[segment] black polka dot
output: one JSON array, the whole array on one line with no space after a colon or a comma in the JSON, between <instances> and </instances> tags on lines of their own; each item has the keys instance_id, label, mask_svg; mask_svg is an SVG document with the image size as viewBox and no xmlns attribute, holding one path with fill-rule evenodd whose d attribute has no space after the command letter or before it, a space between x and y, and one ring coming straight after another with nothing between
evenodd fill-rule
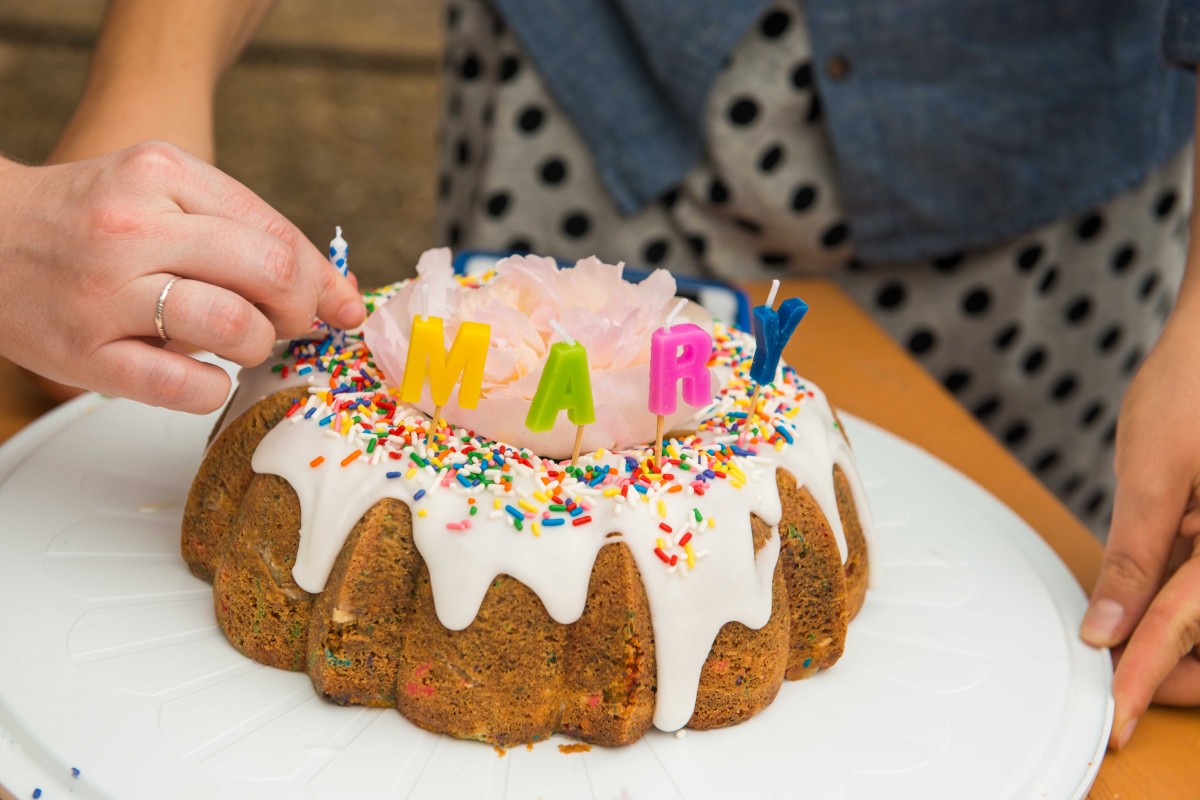
<instances>
[{"instance_id":1,"label":"black polka dot","mask_svg":"<svg viewBox=\"0 0 1200 800\"><path fill-rule=\"evenodd\" d=\"M542 125L544 121L545 115L544 111L538 106L528 106L519 113L517 120L517 125L520 131L528 134L536 132Z\"/></svg>"},{"instance_id":2,"label":"black polka dot","mask_svg":"<svg viewBox=\"0 0 1200 800\"><path fill-rule=\"evenodd\" d=\"M483 107L481 113L481 121L485 128L490 128L494 125L495 111L495 105L489 100Z\"/></svg>"},{"instance_id":3,"label":"black polka dot","mask_svg":"<svg viewBox=\"0 0 1200 800\"><path fill-rule=\"evenodd\" d=\"M769 173L776 169L783 161L784 151L781 145L776 143L769 146L760 156L758 164L758 169L764 173Z\"/></svg>"},{"instance_id":4,"label":"black polka dot","mask_svg":"<svg viewBox=\"0 0 1200 800\"><path fill-rule=\"evenodd\" d=\"M501 217L509 208L511 197L508 192L501 191L493 193L489 196L486 202L486 210L489 216L493 218Z\"/></svg>"},{"instance_id":5,"label":"black polka dot","mask_svg":"<svg viewBox=\"0 0 1200 800\"><path fill-rule=\"evenodd\" d=\"M1065 374L1057 380L1051 390L1051 395L1054 400L1060 402L1064 402L1074 395L1078 387L1078 381L1077 377L1071 374Z\"/></svg>"},{"instance_id":6,"label":"black polka dot","mask_svg":"<svg viewBox=\"0 0 1200 800\"><path fill-rule=\"evenodd\" d=\"M808 111L806 115L806 121L810 124L814 124L820 121L823 115L822 106L819 96L814 95L810 103Z\"/></svg>"},{"instance_id":7,"label":"black polka dot","mask_svg":"<svg viewBox=\"0 0 1200 800\"><path fill-rule=\"evenodd\" d=\"M791 80L794 87L800 90L808 90L813 84L811 62L805 61L795 66L791 74Z\"/></svg>"},{"instance_id":8,"label":"black polka dot","mask_svg":"<svg viewBox=\"0 0 1200 800\"><path fill-rule=\"evenodd\" d=\"M473 53L469 53L460 64L459 73L461 78L466 81L472 81L478 78L481 73L481 65L477 56Z\"/></svg>"},{"instance_id":9,"label":"black polka dot","mask_svg":"<svg viewBox=\"0 0 1200 800\"><path fill-rule=\"evenodd\" d=\"M1043 247L1039 244L1035 243L1024 248L1019 252L1016 261L1018 270L1024 273L1028 273L1034 270L1042 258L1043 252Z\"/></svg>"},{"instance_id":10,"label":"black polka dot","mask_svg":"<svg viewBox=\"0 0 1200 800\"><path fill-rule=\"evenodd\" d=\"M1062 485L1060 493L1064 498L1068 498L1075 494L1083 484L1084 478L1081 474L1075 473L1067 478Z\"/></svg>"},{"instance_id":11,"label":"black polka dot","mask_svg":"<svg viewBox=\"0 0 1200 800\"><path fill-rule=\"evenodd\" d=\"M764 17L760 24L760 31L765 38L772 39L777 39L785 33L791 22L791 18L789 14L782 10L773 10Z\"/></svg>"},{"instance_id":12,"label":"black polka dot","mask_svg":"<svg viewBox=\"0 0 1200 800\"><path fill-rule=\"evenodd\" d=\"M824 247L831 249L839 246L847 240L849 232L848 226L843 222L838 222L826 229L821 236L821 242Z\"/></svg>"},{"instance_id":13,"label":"black polka dot","mask_svg":"<svg viewBox=\"0 0 1200 800\"><path fill-rule=\"evenodd\" d=\"M1128 375L1132 375L1137 369L1140 364L1143 357L1143 353L1140 347L1134 346L1126 356L1121 366L1122 372Z\"/></svg>"},{"instance_id":14,"label":"black polka dot","mask_svg":"<svg viewBox=\"0 0 1200 800\"><path fill-rule=\"evenodd\" d=\"M705 253L707 246L707 241L704 236L697 234L692 234L687 237L688 244L693 253L697 256L701 256Z\"/></svg>"},{"instance_id":15,"label":"black polka dot","mask_svg":"<svg viewBox=\"0 0 1200 800\"><path fill-rule=\"evenodd\" d=\"M550 157L543 161L539 169L539 177L544 184L551 185L557 185L562 183L567 177L567 166L565 161L557 157Z\"/></svg>"},{"instance_id":16,"label":"black polka dot","mask_svg":"<svg viewBox=\"0 0 1200 800\"><path fill-rule=\"evenodd\" d=\"M1003 439L1005 443L1011 446L1016 446L1026 439L1029 433L1029 427L1027 423L1021 421L1017 421L1008 426L1003 433Z\"/></svg>"},{"instance_id":17,"label":"black polka dot","mask_svg":"<svg viewBox=\"0 0 1200 800\"><path fill-rule=\"evenodd\" d=\"M1113 324L1103 330L1097 339L1097 347L1100 352L1105 353L1110 353L1118 346L1123 334L1123 330L1119 325Z\"/></svg>"},{"instance_id":18,"label":"black polka dot","mask_svg":"<svg viewBox=\"0 0 1200 800\"><path fill-rule=\"evenodd\" d=\"M904 303L906 296L906 292L904 286L900 283L893 282L884 285L877 294L876 303L881 309L894 309L900 306Z\"/></svg>"},{"instance_id":19,"label":"black polka dot","mask_svg":"<svg viewBox=\"0 0 1200 800\"><path fill-rule=\"evenodd\" d=\"M963 311L968 315L975 316L982 314L990 307L992 300L990 292L984 287L975 287L964 295L962 302Z\"/></svg>"},{"instance_id":20,"label":"black polka dot","mask_svg":"<svg viewBox=\"0 0 1200 800\"><path fill-rule=\"evenodd\" d=\"M965 257L964 253L960 252L955 252L933 259L933 266L938 272L945 273L951 273L957 270L961 265Z\"/></svg>"},{"instance_id":21,"label":"black polka dot","mask_svg":"<svg viewBox=\"0 0 1200 800\"><path fill-rule=\"evenodd\" d=\"M791 200L791 206L794 212L802 212L806 211L812 207L816 199L816 187L810 184L805 184L796 188L793 192Z\"/></svg>"},{"instance_id":22,"label":"black polka dot","mask_svg":"<svg viewBox=\"0 0 1200 800\"><path fill-rule=\"evenodd\" d=\"M1085 511L1089 516L1093 516L1100 511L1102 506L1107 498L1107 493L1102 490L1094 490L1088 497L1084 505Z\"/></svg>"},{"instance_id":23,"label":"black polka dot","mask_svg":"<svg viewBox=\"0 0 1200 800\"><path fill-rule=\"evenodd\" d=\"M942 382L946 389L953 393L958 393L971 383L971 373L961 369L953 369L943 376Z\"/></svg>"},{"instance_id":24,"label":"black polka dot","mask_svg":"<svg viewBox=\"0 0 1200 800\"><path fill-rule=\"evenodd\" d=\"M1044 474L1050 472L1059 462L1061 457L1058 451L1051 450L1040 454L1034 463L1035 470L1040 474Z\"/></svg>"},{"instance_id":25,"label":"black polka dot","mask_svg":"<svg viewBox=\"0 0 1200 800\"><path fill-rule=\"evenodd\" d=\"M1143 300L1148 299L1157 287L1159 282L1159 273L1152 271L1145 275L1139 283L1138 292L1138 296Z\"/></svg>"},{"instance_id":26,"label":"black polka dot","mask_svg":"<svg viewBox=\"0 0 1200 800\"><path fill-rule=\"evenodd\" d=\"M1115 441L1117 430L1117 423L1114 419L1105 429L1102 438L1105 443L1110 445L1114 443Z\"/></svg>"},{"instance_id":27,"label":"black polka dot","mask_svg":"<svg viewBox=\"0 0 1200 800\"><path fill-rule=\"evenodd\" d=\"M506 26L504 20L497 15L492 20L492 30L493 36L498 38L504 34L506 30Z\"/></svg>"},{"instance_id":28,"label":"black polka dot","mask_svg":"<svg viewBox=\"0 0 1200 800\"><path fill-rule=\"evenodd\" d=\"M460 18L460 8L455 4L451 4L447 6L446 13L446 21L447 27L452 29L456 27Z\"/></svg>"},{"instance_id":29,"label":"black polka dot","mask_svg":"<svg viewBox=\"0 0 1200 800\"><path fill-rule=\"evenodd\" d=\"M646 244L642 252L643 257L646 262L652 264L660 264L665 260L669 251L669 243L663 239L656 239Z\"/></svg>"},{"instance_id":30,"label":"black polka dot","mask_svg":"<svg viewBox=\"0 0 1200 800\"><path fill-rule=\"evenodd\" d=\"M507 249L514 252L523 253L530 253L533 249L532 243L528 240L523 238L515 238L510 240L507 246Z\"/></svg>"},{"instance_id":31,"label":"black polka dot","mask_svg":"<svg viewBox=\"0 0 1200 800\"><path fill-rule=\"evenodd\" d=\"M1079 421L1080 426L1086 429L1093 427L1099 421L1105 410L1105 404L1099 400L1095 400L1085 407L1080 416Z\"/></svg>"},{"instance_id":32,"label":"black polka dot","mask_svg":"<svg viewBox=\"0 0 1200 800\"><path fill-rule=\"evenodd\" d=\"M994 348L1000 351L1008 350L1014 343L1020 331L1020 326L1015 322L1008 325L999 331L993 340L993 344Z\"/></svg>"},{"instance_id":33,"label":"black polka dot","mask_svg":"<svg viewBox=\"0 0 1200 800\"><path fill-rule=\"evenodd\" d=\"M729 199L730 195L728 188L720 179L715 178L710 182L708 194L710 202L718 205L726 203Z\"/></svg>"},{"instance_id":34,"label":"black polka dot","mask_svg":"<svg viewBox=\"0 0 1200 800\"><path fill-rule=\"evenodd\" d=\"M738 126L745 126L750 124L757 118L759 110L758 105L751 97L743 96L734 100L731 104L728 110L728 116L731 123Z\"/></svg>"},{"instance_id":35,"label":"black polka dot","mask_svg":"<svg viewBox=\"0 0 1200 800\"><path fill-rule=\"evenodd\" d=\"M1043 295L1049 294L1057 284L1058 278L1058 268L1052 266L1045 271L1037 287L1038 292Z\"/></svg>"},{"instance_id":36,"label":"black polka dot","mask_svg":"<svg viewBox=\"0 0 1200 800\"><path fill-rule=\"evenodd\" d=\"M1090 213L1077 223L1076 232L1079 239L1084 240L1090 240L1096 237L1102 230L1104 226L1104 219L1097 213Z\"/></svg>"},{"instance_id":37,"label":"black polka dot","mask_svg":"<svg viewBox=\"0 0 1200 800\"><path fill-rule=\"evenodd\" d=\"M1027 351L1021 365L1024 372L1029 375L1035 375L1043 369L1047 358L1047 354L1044 348L1040 346L1034 346Z\"/></svg>"},{"instance_id":38,"label":"black polka dot","mask_svg":"<svg viewBox=\"0 0 1200 800\"><path fill-rule=\"evenodd\" d=\"M1111 268L1114 274L1119 275L1126 273L1136 258L1136 250L1133 244L1124 244L1114 251L1111 262Z\"/></svg>"},{"instance_id":39,"label":"black polka dot","mask_svg":"<svg viewBox=\"0 0 1200 800\"><path fill-rule=\"evenodd\" d=\"M1086 296L1080 296L1069 302L1064 313L1064 317L1068 324L1075 325L1081 324L1090 316L1092 309L1092 302L1090 298Z\"/></svg>"},{"instance_id":40,"label":"black polka dot","mask_svg":"<svg viewBox=\"0 0 1200 800\"><path fill-rule=\"evenodd\" d=\"M447 237L449 245L453 247L458 245L461 239L461 227L456 223L451 223L448 228Z\"/></svg>"},{"instance_id":41,"label":"black polka dot","mask_svg":"<svg viewBox=\"0 0 1200 800\"><path fill-rule=\"evenodd\" d=\"M562 229L565 235L572 238L580 238L586 235L590 227L590 220L583 212L573 212L564 217L562 223Z\"/></svg>"},{"instance_id":42,"label":"black polka dot","mask_svg":"<svg viewBox=\"0 0 1200 800\"><path fill-rule=\"evenodd\" d=\"M1174 190L1168 189L1159 195L1154 205L1154 213L1155 217L1161 220L1169 216L1178 201L1178 195Z\"/></svg>"},{"instance_id":43,"label":"black polka dot","mask_svg":"<svg viewBox=\"0 0 1200 800\"><path fill-rule=\"evenodd\" d=\"M776 269L787 267L790 263L790 258L786 253L768 252L764 252L759 255L760 263L765 267Z\"/></svg>"},{"instance_id":44,"label":"black polka dot","mask_svg":"<svg viewBox=\"0 0 1200 800\"><path fill-rule=\"evenodd\" d=\"M735 226L749 234L756 235L761 234L762 228L760 224L754 220L743 217L736 217L733 221Z\"/></svg>"},{"instance_id":45,"label":"black polka dot","mask_svg":"<svg viewBox=\"0 0 1200 800\"><path fill-rule=\"evenodd\" d=\"M446 173L442 173L439 177L438 186L438 194L440 199L447 199L451 193L452 187L452 181L450 175Z\"/></svg>"},{"instance_id":46,"label":"black polka dot","mask_svg":"<svg viewBox=\"0 0 1200 800\"><path fill-rule=\"evenodd\" d=\"M455 91L450 94L447 106L447 112L450 117L457 117L460 115L462 108L462 95L457 91Z\"/></svg>"},{"instance_id":47,"label":"black polka dot","mask_svg":"<svg viewBox=\"0 0 1200 800\"><path fill-rule=\"evenodd\" d=\"M469 164L471 157L471 149L468 141L465 139L459 139L456 145L456 161L458 165L463 166Z\"/></svg>"},{"instance_id":48,"label":"black polka dot","mask_svg":"<svg viewBox=\"0 0 1200 800\"><path fill-rule=\"evenodd\" d=\"M861 259L856 257L852 257L845 262L845 269L852 272L862 272L865 268L865 262Z\"/></svg>"},{"instance_id":49,"label":"black polka dot","mask_svg":"<svg viewBox=\"0 0 1200 800\"><path fill-rule=\"evenodd\" d=\"M521 67L521 61L516 57L512 55L504 56L500 63L499 76L501 82L507 83L513 80L519 74Z\"/></svg>"},{"instance_id":50,"label":"black polka dot","mask_svg":"<svg viewBox=\"0 0 1200 800\"><path fill-rule=\"evenodd\" d=\"M675 188L667 192L660 198L660 202L665 208L670 209L674 208L679 198L679 189Z\"/></svg>"},{"instance_id":51,"label":"black polka dot","mask_svg":"<svg viewBox=\"0 0 1200 800\"><path fill-rule=\"evenodd\" d=\"M1001 401L999 397L993 396L989 396L976 405L972 410L975 417L981 421L986 421L994 416L999 410L1001 406Z\"/></svg>"},{"instance_id":52,"label":"black polka dot","mask_svg":"<svg viewBox=\"0 0 1200 800\"><path fill-rule=\"evenodd\" d=\"M912 333L908 340L907 345L909 351L916 355L922 355L927 353L932 350L936 343L936 338L934 332L926 328L922 328Z\"/></svg>"}]
</instances>

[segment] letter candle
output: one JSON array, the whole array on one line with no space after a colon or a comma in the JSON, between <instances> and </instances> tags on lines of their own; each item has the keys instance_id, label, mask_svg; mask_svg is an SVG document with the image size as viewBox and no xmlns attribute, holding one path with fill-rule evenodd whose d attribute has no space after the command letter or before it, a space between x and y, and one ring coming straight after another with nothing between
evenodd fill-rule
<instances>
[{"instance_id":1,"label":"letter candle","mask_svg":"<svg viewBox=\"0 0 1200 800\"><path fill-rule=\"evenodd\" d=\"M686 299L680 299L665 320L664 325L652 334L648 410L656 416L656 469L662 470L664 416L675 413L677 402L677 383L682 382L682 394L685 402L693 406L704 406L712 402L711 382L707 365L711 356L713 344L711 334L693 323L673 325L675 319L686 303Z\"/></svg>"},{"instance_id":2,"label":"letter candle","mask_svg":"<svg viewBox=\"0 0 1200 800\"><path fill-rule=\"evenodd\" d=\"M490 336L490 325L474 322L462 322L449 352L445 352L443 319L428 315L428 285L422 285L422 313L413 317L409 348L400 394L403 402L416 403L420 400L427 376L435 409L426 438L426 445L431 446L433 433L439 422L442 410L456 383L460 384L457 402L464 408L474 408L478 405Z\"/></svg>"},{"instance_id":3,"label":"letter candle","mask_svg":"<svg viewBox=\"0 0 1200 800\"><path fill-rule=\"evenodd\" d=\"M563 340L551 346L526 418L526 427L535 432L549 430L554 426L559 411L566 409L569 420L577 426L571 462L572 467L577 463L585 425L595 423L594 405L586 349L572 338L556 319L549 323Z\"/></svg>"},{"instance_id":4,"label":"letter candle","mask_svg":"<svg viewBox=\"0 0 1200 800\"><path fill-rule=\"evenodd\" d=\"M747 421L755 415L762 386L774 381L781 355L795 329L806 314L809 306L800 298L789 298L781 303L777 313L772 307L780 284L779 280L773 280L771 289L765 304L752 308L753 324L756 346L750 370L750 376L755 385L747 416Z\"/></svg>"}]
</instances>

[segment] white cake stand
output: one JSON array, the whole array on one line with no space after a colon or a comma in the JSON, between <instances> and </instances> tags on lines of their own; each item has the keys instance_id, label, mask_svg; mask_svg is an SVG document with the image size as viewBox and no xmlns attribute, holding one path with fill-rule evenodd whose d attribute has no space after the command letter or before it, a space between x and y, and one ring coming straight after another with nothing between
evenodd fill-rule
<instances>
[{"instance_id":1,"label":"white cake stand","mask_svg":"<svg viewBox=\"0 0 1200 800\"><path fill-rule=\"evenodd\" d=\"M1019 518L971 481L916 448L858 419L847 419L878 523L874 579L865 608L852 626L844 657L832 671L783 687L774 704L745 725L680 737L654 732L630 747L563 754L556 739L500 757L490 747L423 732L392 711L336 707L316 698L306 676L259 666L229 646L212 619L210 586L190 575L177 550L183 502L213 421L93 396L78 399L33 424L0 449L0 780L16 796L103 798L701 798L1083 798L1096 775L1111 723L1109 654L1084 647L1075 636L1086 598L1060 560Z\"/></svg>"}]
</instances>

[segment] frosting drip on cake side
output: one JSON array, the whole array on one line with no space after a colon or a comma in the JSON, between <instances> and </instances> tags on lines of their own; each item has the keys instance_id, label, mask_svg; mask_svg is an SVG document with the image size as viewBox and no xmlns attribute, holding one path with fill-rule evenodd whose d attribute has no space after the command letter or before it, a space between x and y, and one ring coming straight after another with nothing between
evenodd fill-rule
<instances>
[{"instance_id":1,"label":"frosting drip on cake side","mask_svg":"<svg viewBox=\"0 0 1200 800\"><path fill-rule=\"evenodd\" d=\"M733 431L749 392L743 376L749 360L749 336L720 330L714 369L721 375L722 391L695 435L672 443L670 463L663 476L645 471L648 449L583 456L578 474L568 474L561 464L478 439L459 428L430 454L424 447L424 415L400 405L388 411L388 425L373 432L405 431L376 438L372 453L363 448L365 422L351 424L328 403L365 403L371 392L344 392L335 400L328 389L311 387L308 402L267 434L252 457L255 472L279 475L295 488L301 508L300 544L293 575L300 586L310 592L322 591L334 561L355 523L377 501L392 497L411 506L414 543L429 568L437 616L448 629L461 630L471 624L494 577L506 573L536 592L552 618L567 625L582 615L594 560L605 543L622 540L630 549L645 586L655 638L658 675L654 725L668 731L684 727L692 713L702 667L720 627L734 620L757 630L770 619L772 578L780 547L778 525L782 511L775 478L776 468L785 469L810 492L833 529L844 562L848 549L837 506L833 470L838 465L847 476L868 544L873 528L851 452L822 393L785 368L767 391L756 435ZM771 536L757 554L752 551L751 514L771 526Z\"/></svg>"}]
</instances>

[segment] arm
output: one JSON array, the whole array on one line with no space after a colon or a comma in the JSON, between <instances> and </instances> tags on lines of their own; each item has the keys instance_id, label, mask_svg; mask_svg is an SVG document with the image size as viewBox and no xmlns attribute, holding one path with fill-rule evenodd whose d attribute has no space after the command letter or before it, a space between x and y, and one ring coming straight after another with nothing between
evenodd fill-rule
<instances>
[{"instance_id":1,"label":"arm","mask_svg":"<svg viewBox=\"0 0 1200 800\"><path fill-rule=\"evenodd\" d=\"M85 89L77 108L49 159L53 163L76 160L115 151L146 140L167 140L210 162L214 155L212 101L221 76L240 54L275 1L269 0L112 0L108 6L93 56Z\"/></svg>"},{"instance_id":2,"label":"arm","mask_svg":"<svg viewBox=\"0 0 1200 800\"><path fill-rule=\"evenodd\" d=\"M1175 705L1200 705L1200 530L1200 213L1193 207L1188 262L1177 302L1161 337L1135 377L1125 397L1118 420L1115 467L1118 480L1113 520L1099 579L1081 629L1082 638L1092 645L1113 647L1118 660L1114 681L1115 714L1110 746L1124 747L1139 719L1152 701ZM1200 161L1196 160L1193 177L1194 192L1200 192Z\"/></svg>"}]
</instances>

